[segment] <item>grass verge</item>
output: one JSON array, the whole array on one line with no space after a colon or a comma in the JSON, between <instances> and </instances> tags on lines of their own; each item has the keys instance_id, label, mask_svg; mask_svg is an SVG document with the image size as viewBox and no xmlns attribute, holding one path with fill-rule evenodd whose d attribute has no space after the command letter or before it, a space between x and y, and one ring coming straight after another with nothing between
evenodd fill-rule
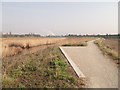
<instances>
[{"instance_id":1,"label":"grass verge","mask_svg":"<svg viewBox=\"0 0 120 90\"><path fill-rule=\"evenodd\" d=\"M104 44L102 39L98 39L100 40L96 40L94 43L103 51L103 53L108 55L114 59L115 60L119 60L120 59L120 55L117 54L119 53L105 45Z\"/></svg>"}]
</instances>

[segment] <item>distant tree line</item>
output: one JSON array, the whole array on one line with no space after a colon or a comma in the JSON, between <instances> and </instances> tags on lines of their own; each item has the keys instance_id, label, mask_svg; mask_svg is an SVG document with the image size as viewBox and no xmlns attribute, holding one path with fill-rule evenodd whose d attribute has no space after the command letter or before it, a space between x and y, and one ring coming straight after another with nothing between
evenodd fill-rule
<instances>
[{"instance_id":1,"label":"distant tree line","mask_svg":"<svg viewBox=\"0 0 120 90\"><path fill-rule=\"evenodd\" d=\"M11 33L2 34L2 37L41 37L41 35L37 34L30 33L28 34L13 34L10 32Z\"/></svg>"},{"instance_id":2,"label":"distant tree line","mask_svg":"<svg viewBox=\"0 0 120 90\"><path fill-rule=\"evenodd\" d=\"M110 38L120 38L120 34L108 34L104 35L98 35L97 37Z\"/></svg>"},{"instance_id":3,"label":"distant tree line","mask_svg":"<svg viewBox=\"0 0 120 90\"><path fill-rule=\"evenodd\" d=\"M100 35L102 34L92 35L87 34L85 35L81 35L71 34L67 34L69 35L65 35L65 37L97 37L110 38L120 38L120 34L112 34Z\"/></svg>"},{"instance_id":4,"label":"distant tree line","mask_svg":"<svg viewBox=\"0 0 120 90\"><path fill-rule=\"evenodd\" d=\"M103 35L99 34L95 35L88 35L90 34L82 35L72 34L68 34L66 35L60 35L48 36L45 37L97 37L110 38L120 38L120 34L109 34ZM9 33L3 34L2 33L2 37L43 37L39 34L30 33L28 34L20 34L22 35L18 34L12 34L10 31Z\"/></svg>"}]
</instances>

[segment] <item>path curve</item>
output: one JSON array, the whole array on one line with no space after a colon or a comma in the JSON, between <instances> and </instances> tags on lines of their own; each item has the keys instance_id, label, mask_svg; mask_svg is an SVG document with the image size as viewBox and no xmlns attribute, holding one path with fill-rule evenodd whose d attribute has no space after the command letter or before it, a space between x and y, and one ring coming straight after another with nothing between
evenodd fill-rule
<instances>
[{"instance_id":1,"label":"path curve","mask_svg":"<svg viewBox=\"0 0 120 90\"><path fill-rule=\"evenodd\" d=\"M83 73L88 79L90 84L89 84L88 88L118 88L118 69L117 64L115 64L112 60L107 57L103 55L99 48L94 44L94 40L88 42L88 46L84 47L62 47L62 48L64 51L71 59Z\"/></svg>"}]
</instances>

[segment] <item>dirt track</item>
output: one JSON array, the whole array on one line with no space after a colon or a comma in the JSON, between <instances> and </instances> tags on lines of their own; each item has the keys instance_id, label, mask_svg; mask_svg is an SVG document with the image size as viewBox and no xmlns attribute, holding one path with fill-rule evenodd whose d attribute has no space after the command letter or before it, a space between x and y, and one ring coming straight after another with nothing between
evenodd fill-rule
<instances>
[{"instance_id":1,"label":"dirt track","mask_svg":"<svg viewBox=\"0 0 120 90\"><path fill-rule=\"evenodd\" d=\"M118 69L117 64L114 63L113 60L109 59L108 57L104 56L97 46L92 42L94 41L89 41L87 47L62 47L63 49L66 53L74 62L80 69L89 81L89 85L88 88L118 88Z\"/></svg>"}]
</instances>

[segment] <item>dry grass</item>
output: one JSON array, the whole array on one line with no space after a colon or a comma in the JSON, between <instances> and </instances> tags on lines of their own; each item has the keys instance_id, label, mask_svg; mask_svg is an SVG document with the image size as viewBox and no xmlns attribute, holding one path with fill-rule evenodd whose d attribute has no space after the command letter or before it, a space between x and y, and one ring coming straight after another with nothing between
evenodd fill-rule
<instances>
[{"instance_id":1,"label":"dry grass","mask_svg":"<svg viewBox=\"0 0 120 90\"><path fill-rule=\"evenodd\" d=\"M58 45L71 44L77 44L83 42L83 43L94 38L90 37L28 37L30 38L26 37L22 37L24 38L3 38L2 41L2 47L1 54L2 54L1 56L3 57L15 55L20 53L24 50L23 49L34 47L35 47L39 46L44 45L54 44L60 46Z\"/></svg>"},{"instance_id":2,"label":"dry grass","mask_svg":"<svg viewBox=\"0 0 120 90\"><path fill-rule=\"evenodd\" d=\"M94 37L70 37L66 38L63 42L62 40L61 45L68 44L78 44L84 42L86 42L90 40L94 39Z\"/></svg>"},{"instance_id":3,"label":"dry grass","mask_svg":"<svg viewBox=\"0 0 120 90\"><path fill-rule=\"evenodd\" d=\"M117 48L118 50L118 43L117 39L116 41L113 39L98 39L100 40L96 40L95 43L96 44L97 44L99 48L103 51L103 54L106 54L113 58L115 60L119 60L120 58L119 54ZM113 40L115 41L112 41Z\"/></svg>"},{"instance_id":4,"label":"dry grass","mask_svg":"<svg viewBox=\"0 0 120 90\"><path fill-rule=\"evenodd\" d=\"M116 52L120 51L117 49L119 49L118 47L118 43L120 39L110 39L112 38L103 40L104 45L105 45L111 49L115 50Z\"/></svg>"},{"instance_id":5,"label":"dry grass","mask_svg":"<svg viewBox=\"0 0 120 90\"><path fill-rule=\"evenodd\" d=\"M23 49L37 46L43 45L56 43L61 40L65 39L66 38L56 37L42 37L34 38L36 37L32 38L34 37L27 38L23 37L25 38L3 38L2 41L2 57L4 57L14 55L20 53Z\"/></svg>"},{"instance_id":6,"label":"dry grass","mask_svg":"<svg viewBox=\"0 0 120 90\"><path fill-rule=\"evenodd\" d=\"M28 37L24 38L26 37L22 38L3 38L3 45L6 45L6 48L8 46L17 45L15 46L20 46L24 48L29 47L27 46L31 47L40 45L47 44L56 43L57 41L65 39L66 38L58 37L32 37L26 38Z\"/></svg>"}]
</instances>

